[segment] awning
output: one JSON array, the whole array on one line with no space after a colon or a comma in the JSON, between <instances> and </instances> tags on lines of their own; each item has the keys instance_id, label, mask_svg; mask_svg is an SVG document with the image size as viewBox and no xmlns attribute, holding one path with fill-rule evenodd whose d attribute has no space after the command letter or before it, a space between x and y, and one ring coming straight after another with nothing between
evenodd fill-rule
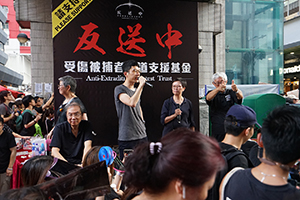
<instances>
[{"instance_id":1,"label":"awning","mask_svg":"<svg viewBox=\"0 0 300 200\"><path fill-rule=\"evenodd\" d=\"M23 80L23 78L24 80L23 75L20 74L2 65L0 65L0 80L1 80L8 83L14 85L12 86L17 86L22 85Z\"/></svg>"},{"instance_id":2,"label":"awning","mask_svg":"<svg viewBox=\"0 0 300 200\"><path fill-rule=\"evenodd\" d=\"M5 87L1 85L0 86L0 91L7 90L11 92L15 99L16 97L17 99L18 94L22 94L26 95L24 93L12 90Z\"/></svg>"}]
</instances>

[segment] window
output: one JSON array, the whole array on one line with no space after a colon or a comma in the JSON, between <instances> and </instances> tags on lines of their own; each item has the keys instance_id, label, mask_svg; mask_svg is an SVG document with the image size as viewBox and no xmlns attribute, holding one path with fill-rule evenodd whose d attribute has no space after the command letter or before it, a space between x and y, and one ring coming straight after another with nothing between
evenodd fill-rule
<instances>
[{"instance_id":1,"label":"window","mask_svg":"<svg viewBox=\"0 0 300 200\"><path fill-rule=\"evenodd\" d=\"M9 23L7 21L4 25L3 29L9 29Z\"/></svg>"},{"instance_id":2,"label":"window","mask_svg":"<svg viewBox=\"0 0 300 200\"><path fill-rule=\"evenodd\" d=\"M0 50L4 52L4 45L1 41L0 44Z\"/></svg>"},{"instance_id":3,"label":"window","mask_svg":"<svg viewBox=\"0 0 300 200\"><path fill-rule=\"evenodd\" d=\"M8 14L8 10L9 12L8 6L2 6L3 9L6 14Z\"/></svg>"}]
</instances>

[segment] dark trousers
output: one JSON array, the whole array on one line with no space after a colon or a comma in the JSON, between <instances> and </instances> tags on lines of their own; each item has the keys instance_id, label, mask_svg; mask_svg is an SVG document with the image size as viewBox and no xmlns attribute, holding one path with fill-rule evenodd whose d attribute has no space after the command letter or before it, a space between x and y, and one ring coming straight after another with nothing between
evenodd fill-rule
<instances>
[{"instance_id":1,"label":"dark trousers","mask_svg":"<svg viewBox=\"0 0 300 200\"><path fill-rule=\"evenodd\" d=\"M218 124L214 123L213 125L212 123L212 137L213 137L219 142L220 142L224 139L225 135L225 133L224 124Z\"/></svg>"},{"instance_id":2,"label":"dark trousers","mask_svg":"<svg viewBox=\"0 0 300 200\"><path fill-rule=\"evenodd\" d=\"M125 150L123 149L134 149L137 145L141 143L148 142L148 138L146 137L141 139L136 140L126 141L122 141L118 140L119 149L120 159L123 160L124 155L123 151Z\"/></svg>"}]
</instances>

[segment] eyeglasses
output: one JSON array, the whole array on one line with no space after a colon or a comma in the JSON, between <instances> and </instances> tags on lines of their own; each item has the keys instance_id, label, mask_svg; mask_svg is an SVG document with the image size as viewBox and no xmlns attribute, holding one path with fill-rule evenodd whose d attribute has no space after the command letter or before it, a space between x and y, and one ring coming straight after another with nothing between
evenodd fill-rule
<instances>
[{"instance_id":1,"label":"eyeglasses","mask_svg":"<svg viewBox=\"0 0 300 200\"><path fill-rule=\"evenodd\" d=\"M63 87L65 86L63 85L58 85L58 88Z\"/></svg>"},{"instance_id":2,"label":"eyeglasses","mask_svg":"<svg viewBox=\"0 0 300 200\"><path fill-rule=\"evenodd\" d=\"M79 112L75 112L77 113L67 113L67 116L71 118L72 116L73 118L73 116L77 118L81 116L82 114Z\"/></svg>"},{"instance_id":3,"label":"eyeglasses","mask_svg":"<svg viewBox=\"0 0 300 200\"><path fill-rule=\"evenodd\" d=\"M223 83L225 81L224 80L217 82L213 82L214 84L219 85Z\"/></svg>"},{"instance_id":4,"label":"eyeglasses","mask_svg":"<svg viewBox=\"0 0 300 200\"><path fill-rule=\"evenodd\" d=\"M131 72L136 73L141 73L139 69L132 69Z\"/></svg>"}]
</instances>

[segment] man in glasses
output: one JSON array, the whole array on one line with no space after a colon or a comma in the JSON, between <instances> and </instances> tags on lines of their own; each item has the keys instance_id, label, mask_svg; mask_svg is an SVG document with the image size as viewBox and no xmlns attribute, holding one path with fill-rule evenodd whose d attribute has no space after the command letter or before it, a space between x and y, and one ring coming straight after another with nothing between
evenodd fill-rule
<instances>
[{"instance_id":1,"label":"man in glasses","mask_svg":"<svg viewBox=\"0 0 300 200\"><path fill-rule=\"evenodd\" d=\"M146 80L143 76L140 75L140 71L139 64L134 60L128 60L123 63L122 68L125 79L124 83L115 87L114 94L115 104L117 113L119 120L119 127L118 138L119 150L121 161L123 158L123 149L132 149L138 144L143 142L148 141L146 131L145 123L141 106L140 101L142 93ZM136 89L135 87L136 83L140 83Z\"/></svg>"},{"instance_id":2,"label":"man in glasses","mask_svg":"<svg viewBox=\"0 0 300 200\"><path fill-rule=\"evenodd\" d=\"M52 156L57 157L57 158L73 164L81 166L83 158L88 151L92 146L92 141L94 137L92 133L92 128L90 123L86 120L82 120L83 116L83 108L77 102L72 102L67 106L66 111L67 121L61 123L56 126L53 131L53 137L50 146L52 148L51 152Z\"/></svg>"},{"instance_id":3,"label":"man in glasses","mask_svg":"<svg viewBox=\"0 0 300 200\"><path fill-rule=\"evenodd\" d=\"M210 118L212 125L212 136L215 137L220 143L224 138L225 136L224 123L225 116L230 107L235 104L240 104L242 103L243 95L241 91L239 90L234 82L234 80L232 80L231 89L226 89L227 79L227 75L222 72L218 72L220 73L215 73L212 77L212 83L215 87L215 89L210 91L206 94L206 103L209 105L210 109L210 113L209 111Z\"/></svg>"}]
</instances>

